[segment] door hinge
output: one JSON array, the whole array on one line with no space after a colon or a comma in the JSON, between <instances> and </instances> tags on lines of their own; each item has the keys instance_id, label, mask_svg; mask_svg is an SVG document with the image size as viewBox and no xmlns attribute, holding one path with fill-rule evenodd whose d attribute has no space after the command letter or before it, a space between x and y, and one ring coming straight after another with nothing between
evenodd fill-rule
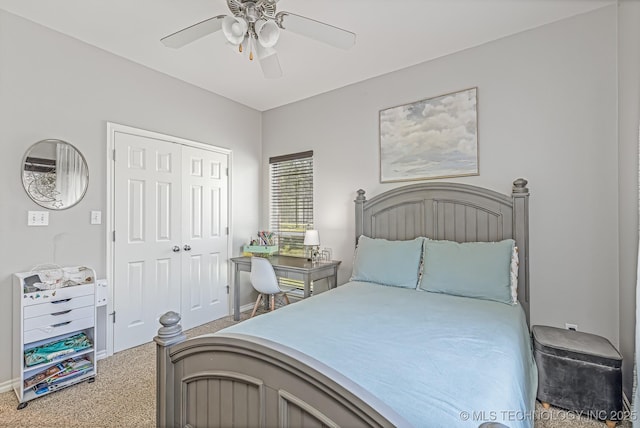
<instances>
[{"instance_id":1,"label":"door hinge","mask_svg":"<svg viewBox=\"0 0 640 428\"><path fill-rule=\"evenodd\" d=\"M229 176L229 168L227 168L229 167L225 168L225 172L227 177Z\"/></svg>"},{"instance_id":2,"label":"door hinge","mask_svg":"<svg viewBox=\"0 0 640 428\"><path fill-rule=\"evenodd\" d=\"M112 241L115 242L115 235L116 237L115 233L115 229L112 233Z\"/></svg>"},{"instance_id":3,"label":"door hinge","mask_svg":"<svg viewBox=\"0 0 640 428\"><path fill-rule=\"evenodd\" d=\"M111 315L113 316L113 318L112 322L115 323L116 321L116 313L115 311L110 314Z\"/></svg>"},{"instance_id":4,"label":"door hinge","mask_svg":"<svg viewBox=\"0 0 640 428\"><path fill-rule=\"evenodd\" d=\"M229 226L225 227L225 231L226 235L229 235L229 227L227 227Z\"/></svg>"},{"instance_id":5,"label":"door hinge","mask_svg":"<svg viewBox=\"0 0 640 428\"><path fill-rule=\"evenodd\" d=\"M116 159L116 151L114 148L113 153L113 161L117 160Z\"/></svg>"},{"instance_id":6,"label":"door hinge","mask_svg":"<svg viewBox=\"0 0 640 428\"><path fill-rule=\"evenodd\" d=\"M226 285L226 288L227 294L230 294L230 286L228 285Z\"/></svg>"}]
</instances>

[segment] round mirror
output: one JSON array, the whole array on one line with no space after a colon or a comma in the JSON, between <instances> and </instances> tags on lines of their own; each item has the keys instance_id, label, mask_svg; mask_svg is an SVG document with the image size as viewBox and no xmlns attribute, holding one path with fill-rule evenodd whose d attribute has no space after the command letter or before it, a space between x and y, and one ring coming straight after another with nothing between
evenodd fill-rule
<instances>
[{"instance_id":1,"label":"round mirror","mask_svg":"<svg viewBox=\"0 0 640 428\"><path fill-rule=\"evenodd\" d=\"M37 142L28 149L23 160L22 175L22 182L27 193L34 202L43 207L54 210L61 210L69 208L76 204L83 198L88 186L88 168L85 160L81 153L72 145L61 140L49 139Z\"/></svg>"}]
</instances>

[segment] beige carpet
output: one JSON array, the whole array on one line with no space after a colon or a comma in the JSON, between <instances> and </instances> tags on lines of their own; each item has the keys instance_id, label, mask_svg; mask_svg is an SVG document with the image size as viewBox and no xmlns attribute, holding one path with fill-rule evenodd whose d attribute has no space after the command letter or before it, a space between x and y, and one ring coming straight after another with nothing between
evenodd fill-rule
<instances>
[{"instance_id":1,"label":"beige carpet","mask_svg":"<svg viewBox=\"0 0 640 428\"><path fill-rule=\"evenodd\" d=\"M98 374L94 383L84 382L29 402L28 407L17 411L18 402L13 391L0 394L0 427L36 427L40 428L67 427L155 427L155 343L149 343L138 347L118 353L111 357L98 362ZM567 428L584 427L604 428L605 424L556 409L545 410L538 404L536 408L536 417L535 428ZM230 316L188 331L186 336L193 337L202 334L214 332L235 323ZM630 428L631 422L624 422L618 426ZM245 313L241 319L246 319L249 315Z\"/></svg>"}]
</instances>

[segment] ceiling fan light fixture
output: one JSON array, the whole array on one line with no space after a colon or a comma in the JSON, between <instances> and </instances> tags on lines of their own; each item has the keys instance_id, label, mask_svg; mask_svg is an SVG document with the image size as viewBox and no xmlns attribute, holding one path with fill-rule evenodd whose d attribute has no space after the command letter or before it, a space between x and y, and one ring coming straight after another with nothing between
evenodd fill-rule
<instances>
[{"instance_id":1,"label":"ceiling fan light fixture","mask_svg":"<svg viewBox=\"0 0 640 428\"><path fill-rule=\"evenodd\" d=\"M248 28L248 24L246 20L241 17L231 16L226 16L223 20L222 29L223 33L228 41L234 45L238 45L242 43L245 37Z\"/></svg>"},{"instance_id":2,"label":"ceiling fan light fixture","mask_svg":"<svg viewBox=\"0 0 640 428\"><path fill-rule=\"evenodd\" d=\"M280 34L280 29L275 21L269 20L259 19L254 25L255 33L257 37L259 44L266 48L270 48L274 46L278 42Z\"/></svg>"},{"instance_id":3,"label":"ceiling fan light fixture","mask_svg":"<svg viewBox=\"0 0 640 428\"><path fill-rule=\"evenodd\" d=\"M161 39L162 43L167 47L178 48L186 45L210 34L222 31L229 45L251 60L257 59L261 66L264 76L268 78L277 78L283 75L277 54L273 47L278 43L281 30L288 30L338 48L349 49L355 44L356 34L352 32L309 18L284 11L276 12L278 0L226 0L229 9L233 15L218 15L177 31Z\"/></svg>"}]
</instances>

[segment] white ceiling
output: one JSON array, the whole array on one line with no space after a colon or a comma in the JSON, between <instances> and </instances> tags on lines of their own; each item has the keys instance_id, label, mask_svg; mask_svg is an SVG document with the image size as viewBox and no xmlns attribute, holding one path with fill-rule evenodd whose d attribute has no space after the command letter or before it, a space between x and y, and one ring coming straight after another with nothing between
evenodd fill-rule
<instances>
[{"instance_id":1,"label":"white ceiling","mask_svg":"<svg viewBox=\"0 0 640 428\"><path fill-rule=\"evenodd\" d=\"M284 75L281 79L264 79L258 61L250 61L227 46L221 32L208 36L177 50L164 47L160 42L160 38L185 27L216 15L229 13L225 0L0 0L0 8L48 27L120 56L262 111L270 109L458 51L538 26L615 3L611 0L283 0L278 3L278 11L284 10L331 24L355 32L357 36L356 45L348 51L343 51L284 30L276 47Z\"/></svg>"}]
</instances>

